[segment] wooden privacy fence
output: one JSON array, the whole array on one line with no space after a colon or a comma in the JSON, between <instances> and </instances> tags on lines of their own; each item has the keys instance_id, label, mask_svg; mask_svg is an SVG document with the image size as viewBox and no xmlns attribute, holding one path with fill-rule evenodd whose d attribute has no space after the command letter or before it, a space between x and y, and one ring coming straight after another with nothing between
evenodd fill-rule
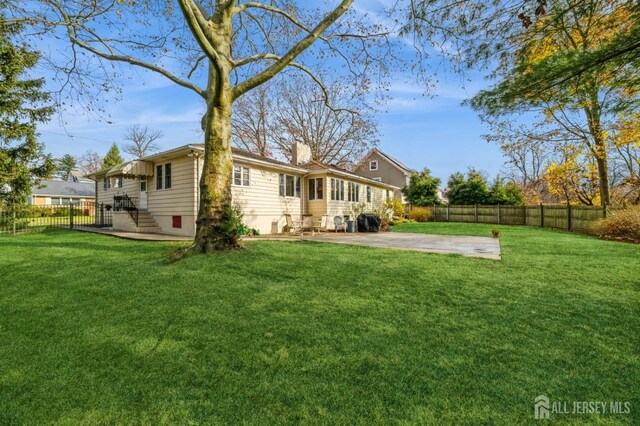
<instances>
[{"instance_id":1,"label":"wooden privacy fence","mask_svg":"<svg viewBox=\"0 0 640 426\"><path fill-rule=\"evenodd\" d=\"M55 205L0 205L0 235L7 234L32 233L54 228L72 229L83 227L107 227L112 226L111 211L112 207L101 203L85 202L83 203L75 203Z\"/></svg>"},{"instance_id":2,"label":"wooden privacy fence","mask_svg":"<svg viewBox=\"0 0 640 426\"><path fill-rule=\"evenodd\" d=\"M612 206L603 207L596 206L549 205L539 205L509 206L495 205L491 206L483 205L454 205L432 206L426 207L431 213L433 222L458 222L515 225L520 225L542 227L588 233L592 233L592 228L596 221L616 211L620 207Z\"/></svg>"}]
</instances>

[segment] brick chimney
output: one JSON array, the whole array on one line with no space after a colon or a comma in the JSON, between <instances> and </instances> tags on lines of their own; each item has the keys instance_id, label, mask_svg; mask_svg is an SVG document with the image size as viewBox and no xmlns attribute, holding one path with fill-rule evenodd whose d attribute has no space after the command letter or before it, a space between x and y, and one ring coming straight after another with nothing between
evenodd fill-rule
<instances>
[{"instance_id":1,"label":"brick chimney","mask_svg":"<svg viewBox=\"0 0 640 426\"><path fill-rule=\"evenodd\" d=\"M291 161L293 165L299 165L307 163L311 160L311 149L308 145L301 143L295 142L292 147L292 159Z\"/></svg>"}]
</instances>

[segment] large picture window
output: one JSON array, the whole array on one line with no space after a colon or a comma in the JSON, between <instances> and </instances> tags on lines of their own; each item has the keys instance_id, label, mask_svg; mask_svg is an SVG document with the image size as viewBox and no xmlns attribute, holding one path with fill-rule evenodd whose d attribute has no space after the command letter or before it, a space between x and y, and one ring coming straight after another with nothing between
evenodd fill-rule
<instances>
[{"instance_id":1,"label":"large picture window","mask_svg":"<svg viewBox=\"0 0 640 426\"><path fill-rule=\"evenodd\" d=\"M234 166L234 175L233 181L234 185L239 186L243 186L247 187L250 186L250 172L248 167L240 166Z\"/></svg>"},{"instance_id":2,"label":"large picture window","mask_svg":"<svg viewBox=\"0 0 640 426\"><path fill-rule=\"evenodd\" d=\"M332 178L331 181L331 199L334 200L340 201L344 201L345 183L345 181L343 180L336 179Z\"/></svg>"},{"instance_id":3,"label":"large picture window","mask_svg":"<svg viewBox=\"0 0 640 426\"><path fill-rule=\"evenodd\" d=\"M282 197L293 197L300 198L301 189L300 184L300 177L291 175L279 174L279 195Z\"/></svg>"},{"instance_id":4,"label":"large picture window","mask_svg":"<svg viewBox=\"0 0 640 426\"><path fill-rule=\"evenodd\" d=\"M308 180L308 200L323 200L323 178L314 178Z\"/></svg>"}]
</instances>

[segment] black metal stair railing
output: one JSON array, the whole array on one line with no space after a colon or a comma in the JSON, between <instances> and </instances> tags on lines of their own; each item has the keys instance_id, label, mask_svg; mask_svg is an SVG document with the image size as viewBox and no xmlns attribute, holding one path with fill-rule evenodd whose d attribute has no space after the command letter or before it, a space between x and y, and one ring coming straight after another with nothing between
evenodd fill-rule
<instances>
[{"instance_id":1,"label":"black metal stair railing","mask_svg":"<svg viewBox=\"0 0 640 426\"><path fill-rule=\"evenodd\" d=\"M127 194L114 196L114 211L127 211L134 222L135 222L136 226L138 225L139 213L139 209L135 206L138 200L134 197L130 197Z\"/></svg>"}]
</instances>

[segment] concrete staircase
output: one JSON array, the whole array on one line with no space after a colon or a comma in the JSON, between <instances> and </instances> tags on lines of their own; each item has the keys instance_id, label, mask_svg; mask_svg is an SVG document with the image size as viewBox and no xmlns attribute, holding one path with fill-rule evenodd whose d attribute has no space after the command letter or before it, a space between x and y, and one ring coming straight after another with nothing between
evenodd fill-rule
<instances>
[{"instance_id":1,"label":"concrete staircase","mask_svg":"<svg viewBox=\"0 0 640 426\"><path fill-rule=\"evenodd\" d=\"M140 210L138 213L138 223L135 232L144 233L156 233L161 231L161 227L157 223L152 215L147 211Z\"/></svg>"}]
</instances>

